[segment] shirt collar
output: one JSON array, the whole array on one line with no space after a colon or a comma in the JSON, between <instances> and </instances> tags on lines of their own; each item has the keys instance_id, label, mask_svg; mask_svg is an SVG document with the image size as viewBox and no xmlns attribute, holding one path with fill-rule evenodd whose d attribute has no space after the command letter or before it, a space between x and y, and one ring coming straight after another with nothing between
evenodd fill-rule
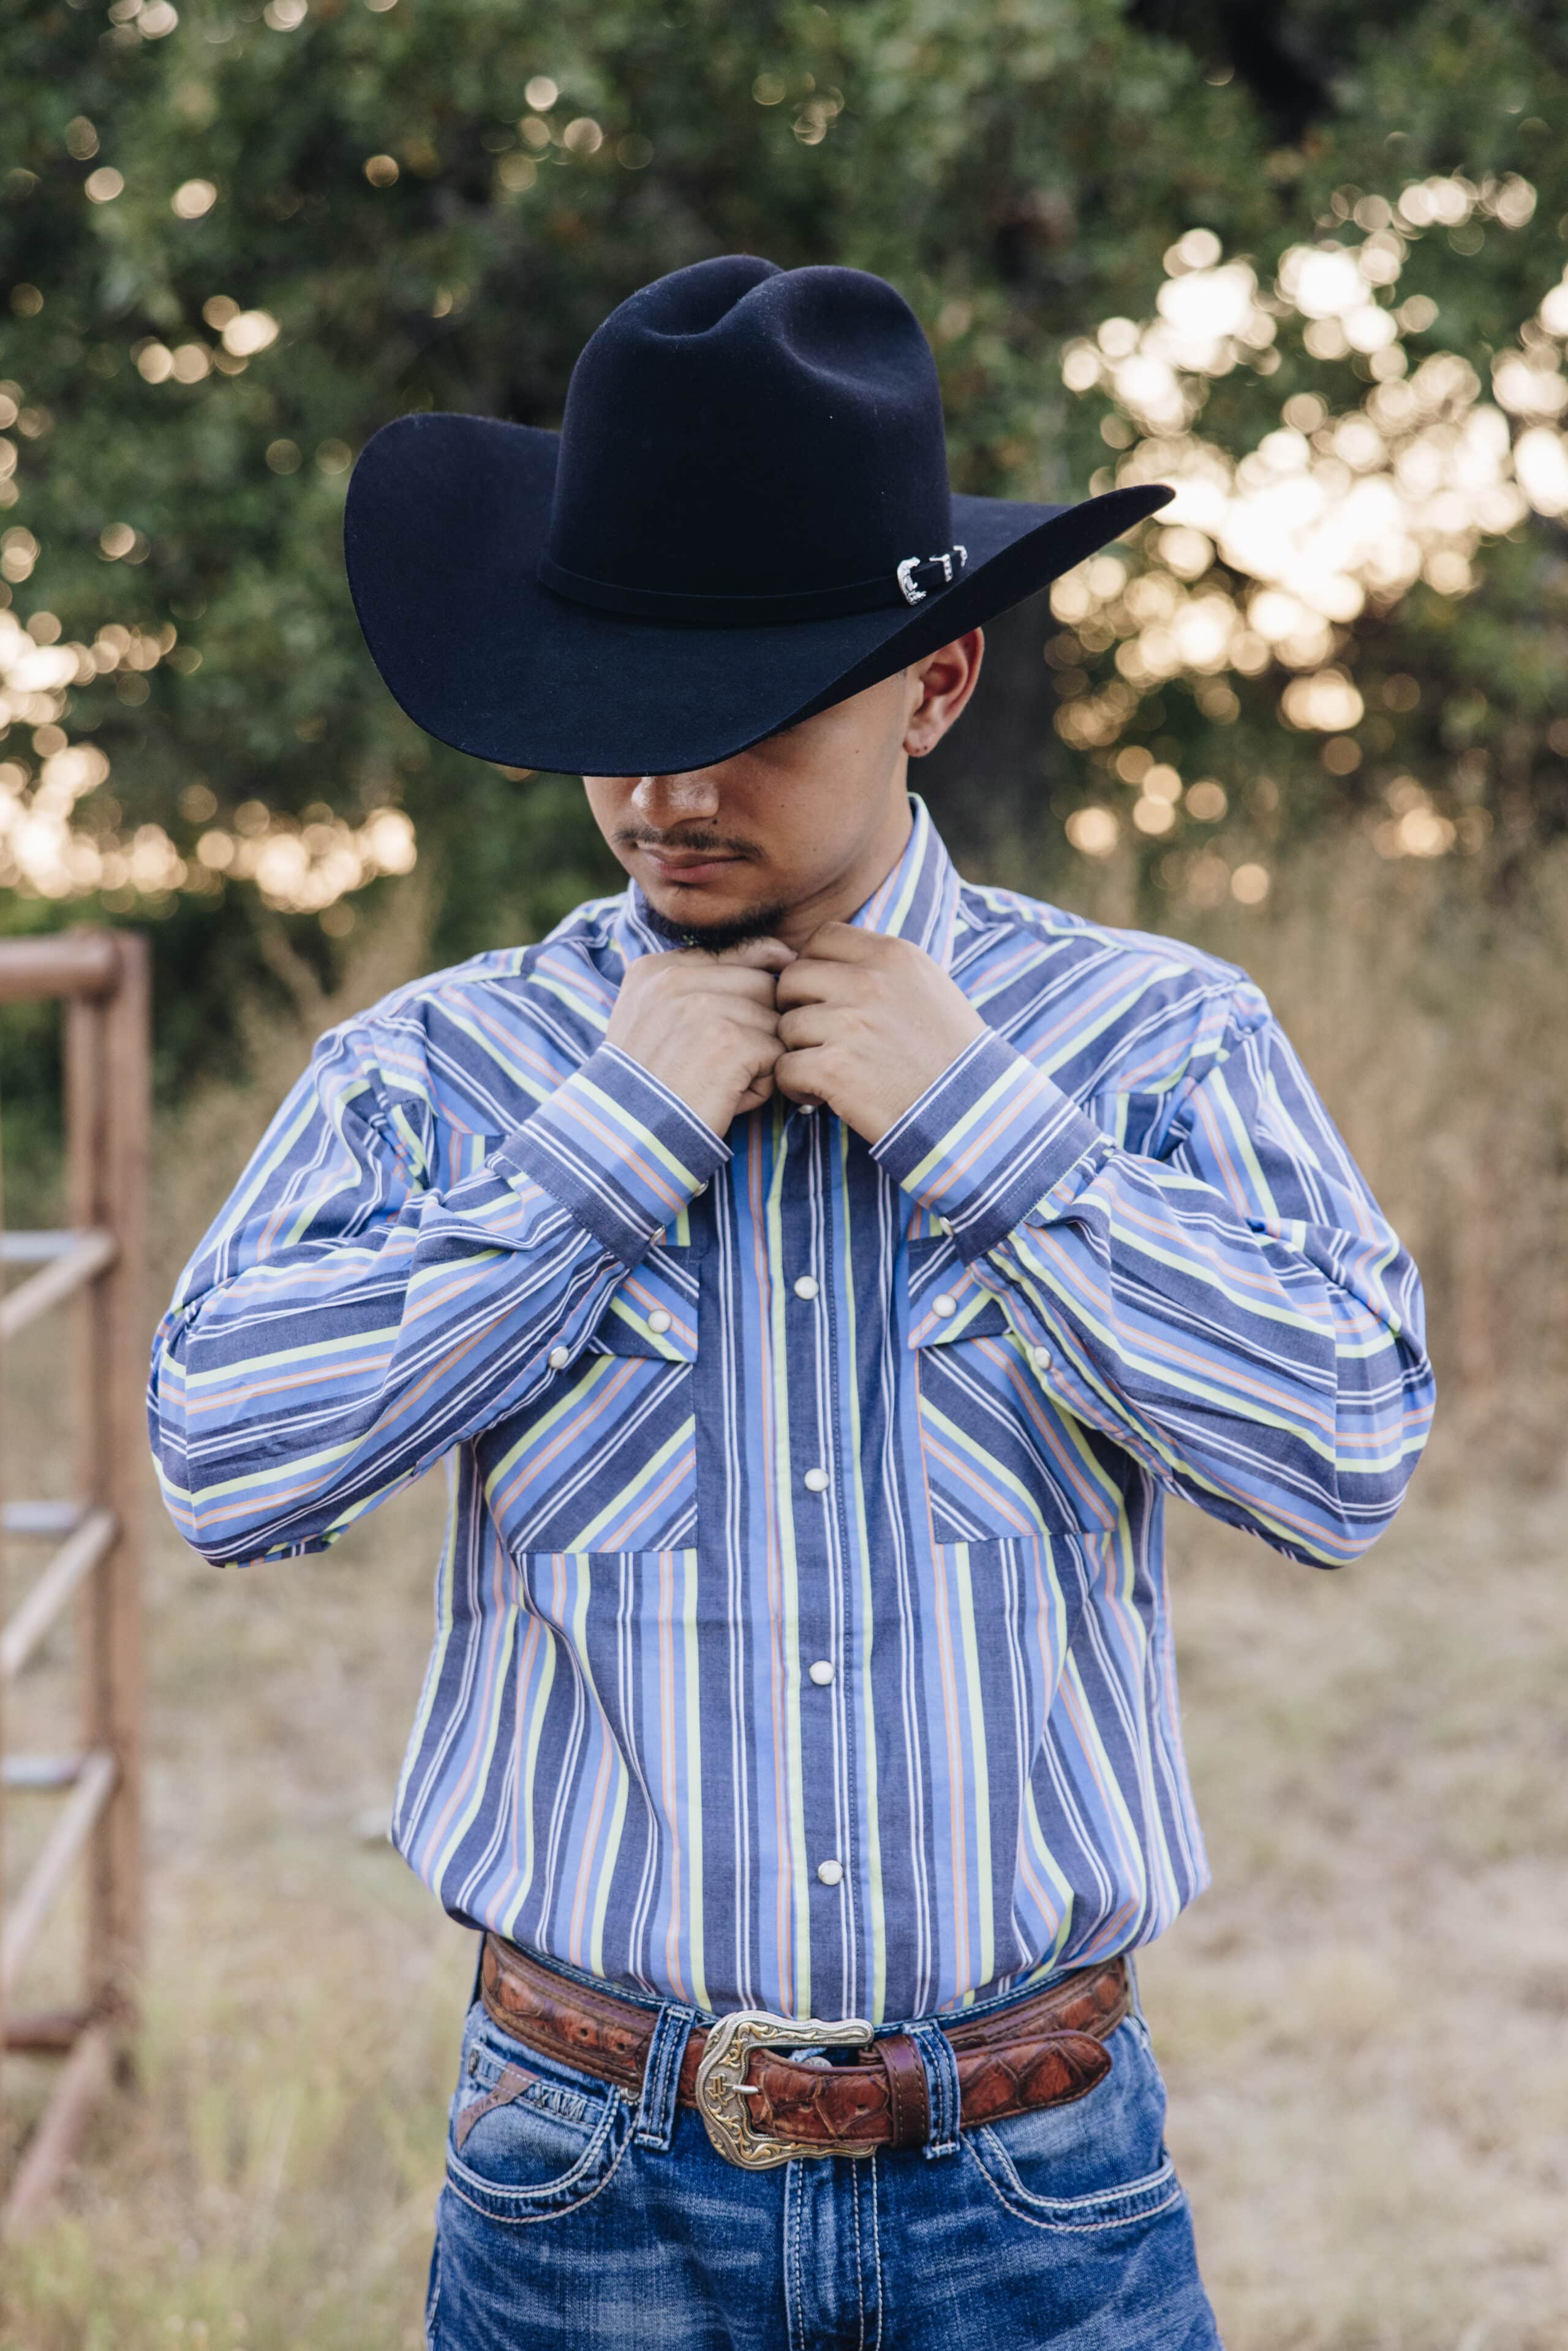
<instances>
[{"instance_id":1,"label":"shirt collar","mask_svg":"<svg viewBox=\"0 0 1568 2351\"><path fill-rule=\"evenodd\" d=\"M950 967L957 913L959 884L957 874L922 799L911 793L912 830L899 862L873 895L852 918L853 925L882 935L909 939L946 970Z\"/></svg>"},{"instance_id":2,"label":"shirt collar","mask_svg":"<svg viewBox=\"0 0 1568 2351\"><path fill-rule=\"evenodd\" d=\"M960 881L922 799L911 793L912 829L897 864L851 919L853 925L882 935L910 939L944 969L951 967ZM663 951L678 945L649 924L647 901L634 882L617 902L612 928L615 942L627 964L644 954Z\"/></svg>"}]
</instances>

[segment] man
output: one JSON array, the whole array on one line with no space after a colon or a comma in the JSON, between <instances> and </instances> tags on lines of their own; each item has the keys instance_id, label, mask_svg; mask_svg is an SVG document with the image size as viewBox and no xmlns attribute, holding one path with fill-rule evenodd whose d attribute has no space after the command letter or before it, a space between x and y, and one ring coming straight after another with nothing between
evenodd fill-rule
<instances>
[{"instance_id":1,"label":"man","mask_svg":"<svg viewBox=\"0 0 1568 2351\"><path fill-rule=\"evenodd\" d=\"M616 310L579 360L560 437L475 418L418 415L386 427L360 461L347 517L349 572L370 646L394 694L433 734L491 760L577 772L632 888L579 911L539 946L495 952L403 991L327 1037L183 1280L154 1357L152 1421L170 1507L188 1539L218 1562L309 1552L443 1458L454 1481L434 1649L396 1808L395 1842L451 1911L485 1936L453 2114L426 2325L439 2351L830 2344L1193 2351L1218 2342L1162 2133L1164 2097L1127 1962L1205 1883L1179 1736L1162 1562L1163 1497L1176 1493L1301 1561L1344 1562L1389 1520L1421 1443L1431 1401L1416 1279L1255 989L1210 958L959 881L905 777L970 698L986 622L1165 500L1135 489L1063 510L949 497L935 367L913 314L876 278L727 257L675 273ZM394 2034L399 1995L366 1959L366 1996Z\"/></svg>"}]
</instances>

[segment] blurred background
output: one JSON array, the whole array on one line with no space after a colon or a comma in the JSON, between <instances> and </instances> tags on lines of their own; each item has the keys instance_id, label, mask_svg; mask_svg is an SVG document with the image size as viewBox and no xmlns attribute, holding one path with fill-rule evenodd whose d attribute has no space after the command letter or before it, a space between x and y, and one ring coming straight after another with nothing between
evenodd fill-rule
<instances>
[{"instance_id":1,"label":"blurred background","mask_svg":"<svg viewBox=\"0 0 1568 2351\"><path fill-rule=\"evenodd\" d=\"M873 268L908 296L938 353L958 487L1050 500L1143 478L1176 484L1175 506L993 629L978 705L918 778L964 870L1115 921L1196 938L1262 981L1427 1277L1443 1405L1406 1513L1364 1568L1318 1577L1184 1514L1173 1534L1188 1729L1218 1886L1144 1965L1206 2265L1231 2351L1559 2351L1568 2337L1568 2002L1562 1437L1568 1386L1568 22L1531 0L36 0L0 21L0 932L107 919L145 927L156 956L159 1127L153 1311L320 1028L417 971L528 937L618 878L570 779L465 761L402 720L361 649L340 569L340 505L353 456L380 423L422 406L557 423L574 353L612 305L659 272L725 249ZM472 1954L384 1846L384 1821L423 1665L442 1494L422 1489L361 1527L327 1560L218 1578L155 1528L151 1573L152 1947L143 2097L106 2116L61 2218L8 2261L2 2349L415 2346L444 2107ZM9 1217L58 1219L57 1015L42 1007L0 1023ZM38 1464L67 1458L43 1341L9 1369L7 1447ZM30 1689L39 1744L66 1681Z\"/></svg>"}]
</instances>

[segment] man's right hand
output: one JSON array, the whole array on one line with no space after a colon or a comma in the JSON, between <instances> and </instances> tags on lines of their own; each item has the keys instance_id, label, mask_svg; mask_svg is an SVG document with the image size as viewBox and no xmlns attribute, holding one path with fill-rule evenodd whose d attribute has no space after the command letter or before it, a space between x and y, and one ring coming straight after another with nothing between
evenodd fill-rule
<instances>
[{"instance_id":1,"label":"man's right hand","mask_svg":"<svg viewBox=\"0 0 1568 2351\"><path fill-rule=\"evenodd\" d=\"M777 974L795 959L793 951L775 938L753 939L716 956L699 949L646 954L630 964L607 1027L606 1040L656 1077L723 1138L733 1118L767 1102L774 1092L773 1066L781 1052L775 998Z\"/></svg>"}]
</instances>

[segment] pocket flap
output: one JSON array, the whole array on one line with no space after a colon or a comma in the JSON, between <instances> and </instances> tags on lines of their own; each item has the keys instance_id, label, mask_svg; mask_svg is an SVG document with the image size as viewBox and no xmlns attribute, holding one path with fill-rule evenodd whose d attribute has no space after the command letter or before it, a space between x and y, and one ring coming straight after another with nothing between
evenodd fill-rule
<instances>
[{"instance_id":1,"label":"pocket flap","mask_svg":"<svg viewBox=\"0 0 1568 2351\"><path fill-rule=\"evenodd\" d=\"M960 1258L950 1238L939 1236L909 1243L910 1347L920 1347L988 1336L1005 1336L1010 1329L1000 1300L980 1282L971 1268Z\"/></svg>"},{"instance_id":2,"label":"pocket flap","mask_svg":"<svg viewBox=\"0 0 1568 2351\"><path fill-rule=\"evenodd\" d=\"M690 1363L696 1358L698 1275L689 1251L658 1244L614 1289L590 1343L590 1352Z\"/></svg>"}]
</instances>

